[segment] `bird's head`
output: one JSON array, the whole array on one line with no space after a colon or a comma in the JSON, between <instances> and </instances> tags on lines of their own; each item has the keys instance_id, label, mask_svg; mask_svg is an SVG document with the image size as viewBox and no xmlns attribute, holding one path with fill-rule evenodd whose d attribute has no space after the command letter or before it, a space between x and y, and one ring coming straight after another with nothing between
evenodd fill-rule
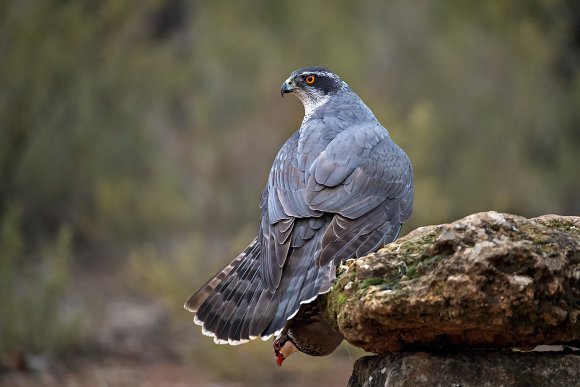
<instances>
[{"instance_id":1,"label":"bird's head","mask_svg":"<svg viewBox=\"0 0 580 387\"><path fill-rule=\"evenodd\" d=\"M283 361L295 352L300 351L295 345L290 337L286 335L282 335L284 336L273 340L273 344L274 352L278 366L282 366Z\"/></svg>"},{"instance_id":2,"label":"bird's head","mask_svg":"<svg viewBox=\"0 0 580 387\"><path fill-rule=\"evenodd\" d=\"M323 67L304 67L291 73L287 80L281 85L281 95L291 93L297 96L303 103L307 116L318 107L326 103L332 95L336 94L347 87L346 83L331 71Z\"/></svg>"}]
</instances>

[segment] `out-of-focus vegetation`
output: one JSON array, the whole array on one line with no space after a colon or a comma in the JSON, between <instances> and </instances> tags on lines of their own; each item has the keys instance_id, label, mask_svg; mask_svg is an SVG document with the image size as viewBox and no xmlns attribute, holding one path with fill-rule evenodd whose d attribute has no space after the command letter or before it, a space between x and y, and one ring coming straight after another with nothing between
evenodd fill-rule
<instances>
[{"instance_id":1,"label":"out-of-focus vegetation","mask_svg":"<svg viewBox=\"0 0 580 387\"><path fill-rule=\"evenodd\" d=\"M352 1L315 2L146 0L142 1L34 1L0 1L0 351L62 349L79 344L84 311L81 307L62 319L62 296L75 290L74 272L90 273L96 261L115 262L136 293L165 302L177 321L191 318L179 309L184 300L252 238L258 223L258 199L275 153L301 122L302 108L296 100L279 98L279 85L293 69L307 65L326 65L338 73L361 96L411 158L415 169L416 205L406 230L422 225L444 222L478 211L493 209L530 216L546 213L580 214L580 7L573 0L459 1ZM212 358L207 339L199 338L208 359Z\"/></svg>"},{"instance_id":2,"label":"out-of-focus vegetation","mask_svg":"<svg viewBox=\"0 0 580 387\"><path fill-rule=\"evenodd\" d=\"M43 257L42 263L39 267L22 269L21 264L17 260L22 258L24 240L20 228L19 213L13 208L9 208L5 214L0 225L0 309L2 313L0 324L0 354L25 348L30 351L46 350L48 347L56 351L74 344L78 337L80 326L77 314L59 314L58 301L63 295L69 281L71 252L71 230L63 226L58 232L54 241L43 243L38 250Z\"/></svg>"}]
</instances>

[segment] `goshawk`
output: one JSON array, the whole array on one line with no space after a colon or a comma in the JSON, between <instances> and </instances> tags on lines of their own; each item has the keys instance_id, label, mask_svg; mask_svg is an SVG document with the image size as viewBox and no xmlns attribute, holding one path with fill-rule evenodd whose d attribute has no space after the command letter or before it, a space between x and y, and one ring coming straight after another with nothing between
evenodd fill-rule
<instances>
[{"instance_id":1,"label":"goshawk","mask_svg":"<svg viewBox=\"0 0 580 387\"><path fill-rule=\"evenodd\" d=\"M286 142L276 156L260 201L261 219L257 237L228 265L194 293L184 306L195 314L195 322L203 327L203 333L214 337L216 343L239 344L258 337L266 339L274 334L274 349L279 364L292 353L298 350L311 355L325 355L333 351L343 338L329 328L312 301L319 295L329 291L336 274L336 266L346 259L364 256L396 238L404 221L410 216L413 202L413 175L410 161L402 149L393 142L388 133L361 99L334 73L324 67L306 67L294 71L282 85L281 94L292 93L302 101L305 111L301 127Z\"/></svg>"}]
</instances>

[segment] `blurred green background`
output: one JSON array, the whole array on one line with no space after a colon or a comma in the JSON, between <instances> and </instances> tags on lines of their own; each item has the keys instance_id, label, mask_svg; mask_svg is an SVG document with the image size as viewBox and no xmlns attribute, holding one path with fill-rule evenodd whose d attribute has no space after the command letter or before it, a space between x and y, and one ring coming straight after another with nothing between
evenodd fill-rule
<instances>
[{"instance_id":1,"label":"blurred green background","mask_svg":"<svg viewBox=\"0 0 580 387\"><path fill-rule=\"evenodd\" d=\"M274 364L270 343L254 343L234 348L218 346L202 335L181 306L190 294L252 239L258 226L258 200L276 151L301 123L302 107L295 98L279 98L279 86L292 70L307 65L325 65L339 74L359 94L410 157L414 166L416 195L414 211L403 233L422 225L447 222L477 211L494 210L532 216L548 213L580 215L580 7L575 0L415 1L188 1L184 0L20 1L0 0L0 385L99 385L141 385L139 376L158 386L174 378L185 385L344 385L359 351L345 345L330 358L317 359L295 356L279 370Z\"/></svg>"}]
</instances>

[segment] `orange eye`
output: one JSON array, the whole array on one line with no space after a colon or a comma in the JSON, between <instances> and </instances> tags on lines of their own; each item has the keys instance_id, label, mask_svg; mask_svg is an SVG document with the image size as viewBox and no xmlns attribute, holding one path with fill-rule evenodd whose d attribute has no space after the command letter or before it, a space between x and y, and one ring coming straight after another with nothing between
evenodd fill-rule
<instances>
[{"instance_id":1,"label":"orange eye","mask_svg":"<svg viewBox=\"0 0 580 387\"><path fill-rule=\"evenodd\" d=\"M305 82L309 85L312 85L313 84L315 80L315 76L314 75L310 75L305 78Z\"/></svg>"}]
</instances>

